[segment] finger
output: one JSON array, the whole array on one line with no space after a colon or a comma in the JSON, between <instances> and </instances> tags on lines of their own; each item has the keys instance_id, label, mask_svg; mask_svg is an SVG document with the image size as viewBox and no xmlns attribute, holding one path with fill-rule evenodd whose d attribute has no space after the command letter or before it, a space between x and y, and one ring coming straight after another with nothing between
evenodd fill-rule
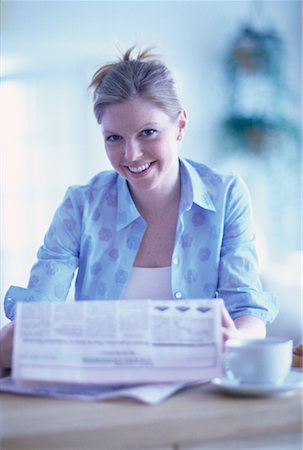
<instances>
[{"instance_id":1,"label":"finger","mask_svg":"<svg viewBox=\"0 0 303 450\"><path fill-rule=\"evenodd\" d=\"M226 308L223 300L220 301L221 314L222 326L227 328L231 328L234 329L235 327L235 325L229 313Z\"/></svg>"}]
</instances>

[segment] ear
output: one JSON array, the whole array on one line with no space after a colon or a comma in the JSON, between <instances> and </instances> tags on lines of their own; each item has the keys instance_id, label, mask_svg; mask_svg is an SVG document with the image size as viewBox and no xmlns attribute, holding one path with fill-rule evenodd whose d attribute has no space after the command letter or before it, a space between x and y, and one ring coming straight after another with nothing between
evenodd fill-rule
<instances>
[{"instance_id":1,"label":"ear","mask_svg":"<svg viewBox=\"0 0 303 450\"><path fill-rule=\"evenodd\" d=\"M178 121L178 127L179 135L181 136L181 140L183 137L186 129L187 121L187 114L185 110L183 109L182 109L179 114Z\"/></svg>"}]
</instances>

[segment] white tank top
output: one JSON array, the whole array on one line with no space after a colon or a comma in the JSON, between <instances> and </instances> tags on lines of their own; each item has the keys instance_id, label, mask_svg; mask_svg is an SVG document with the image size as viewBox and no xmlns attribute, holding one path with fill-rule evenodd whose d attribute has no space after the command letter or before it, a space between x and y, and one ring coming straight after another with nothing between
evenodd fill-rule
<instances>
[{"instance_id":1,"label":"white tank top","mask_svg":"<svg viewBox=\"0 0 303 450\"><path fill-rule=\"evenodd\" d=\"M172 299L171 278L171 267L151 268L133 267L130 274L125 290L122 296L122 299L152 299L156 300Z\"/></svg>"}]
</instances>

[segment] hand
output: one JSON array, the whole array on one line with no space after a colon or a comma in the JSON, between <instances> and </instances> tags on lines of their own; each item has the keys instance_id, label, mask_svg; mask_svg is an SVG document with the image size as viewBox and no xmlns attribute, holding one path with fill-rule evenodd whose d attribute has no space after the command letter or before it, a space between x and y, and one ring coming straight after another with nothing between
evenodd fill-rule
<instances>
[{"instance_id":1,"label":"hand","mask_svg":"<svg viewBox=\"0 0 303 450\"><path fill-rule=\"evenodd\" d=\"M4 326L4 327L0 329L0 368L10 368L12 364L12 356L13 342L14 330L15 322L13 321Z\"/></svg>"},{"instance_id":2,"label":"hand","mask_svg":"<svg viewBox=\"0 0 303 450\"><path fill-rule=\"evenodd\" d=\"M227 340L232 339L241 338L241 334L239 330L236 327L235 322L234 322L226 308L223 300L220 300L221 315L221 319L223 338L224 344Z\"/></svg>"},{"instance_id":3,"label":"hand","mask_svg":"<svg viewBox=\"0 0 303 450\"><path fill-rule=\"evenodd\" d=\"M224 304L223 300L220 301L221 313L221 319L223 338L224 343L229 339L262 339L266 337L266 327L263 321L256 316L244 315L239 317L234 320L231 317Z\"/></svg>"}]
</instances>

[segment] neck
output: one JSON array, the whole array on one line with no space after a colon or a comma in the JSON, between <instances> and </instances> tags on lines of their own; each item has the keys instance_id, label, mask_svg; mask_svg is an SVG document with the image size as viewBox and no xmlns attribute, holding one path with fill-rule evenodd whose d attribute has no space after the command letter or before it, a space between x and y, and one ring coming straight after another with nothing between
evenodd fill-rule
<instances>
[{"instance_id":1,"label":"neck","mask_svg":"<svg viewBox=\"0 0 303 450\"><path fill-rule=\"evenodd\" d=\"M138 210L144 219L149 223L153 222L160 219L164 217L173 210L177 210L179 206L180 192L180 179L179 176L175 183L168 189L159 191L155 189L147 192L132 192L132 196Z\"/></svg>"}]
</instances>

